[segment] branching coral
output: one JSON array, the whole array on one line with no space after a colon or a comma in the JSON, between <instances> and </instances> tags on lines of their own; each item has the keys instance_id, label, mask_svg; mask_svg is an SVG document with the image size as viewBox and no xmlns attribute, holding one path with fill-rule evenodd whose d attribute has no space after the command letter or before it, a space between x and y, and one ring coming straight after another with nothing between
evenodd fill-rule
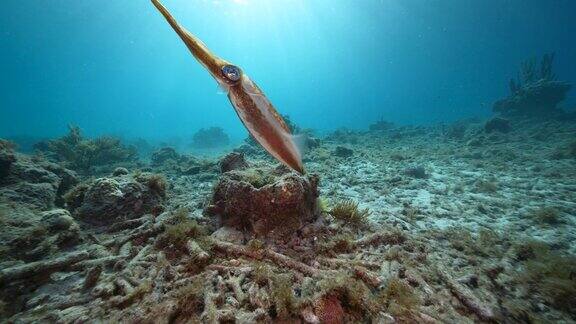
<instances>
[{"instance_id":1,"label":"branching coral","mask_svg":"<svg viewBox=\"0 0 576 324\"><path fill-rule=\"evenodd\" d=\"M519 91L524 86L532 84L540 80L552 81L556 78L552 68L555 55L555 53L548 53L543 56L540 62L535 58L532 58L522 62L518 79L511 79L510 84L510 89L512 93Z\"/></svg>"},{"instance_id":2,"label":"branching coral","mask_svg":"<svg viewBox=\"0 0 576 324\"><path fill-rule=\"evenodd\" d=\"M509 85L511 93L509 97L496 102L493 107L494 111L506 115L529 116L549 116L558 114L563 112L556 106L565 99L567 93L572 86L568 83L555 80L555 75L552 69L554 54L545 54L538 65L537 59L531 59L522 63L518 79L511 79Z\"/></svg>"},{"instance_id":3,"label":"branching coral","mask_svg":"<svg viewBox=\"0 0 576 324\"><path fill-rule=\"evenodd\" d=\"M354 201L350 200L344 200L336 203L331 209L328 213L332 216L337 220L342 222L347 225L359 228L364 227L368 225L368 218L370 214L369 209L360 209L358 203Z\"/></svg>"}]
</instances>

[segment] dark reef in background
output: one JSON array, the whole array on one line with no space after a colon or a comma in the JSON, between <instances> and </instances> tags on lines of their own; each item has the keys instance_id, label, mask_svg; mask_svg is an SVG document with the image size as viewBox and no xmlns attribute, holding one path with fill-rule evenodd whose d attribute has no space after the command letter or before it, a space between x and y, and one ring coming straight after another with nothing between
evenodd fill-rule
<instances>
[{"instance_id":1,"label":"dark reef in background","mask_svg":"<svg viewBox=\"0 0 576 324\"><path fill-rule=\"evenodd\" d=\"M564 115L564 111L558 108L558 104L564 100L571 86L570 84L562 81L557 81L552 69L554 54L545 54L538 65L537 59L531 59L524 62L522 64L518 78L514 78L510 80L510 89L511 93L508 97L495 102L492 110L505 116L528 117L552 117Z\"/></svg>"},{"instance_id":2,"label":"dark reef in background","mask_svg":"<svg viewBox=\"0 0 576 324\"><path fill-rule=\"evenodd\" d=\"M196 132L193 136L191 147L201 149L209 149L213 148L222 147L228 145L230 141L228 135L224 132L222 128L218 127L212 127L205 129L203 128Z\"/></svg>"}]
</instances>

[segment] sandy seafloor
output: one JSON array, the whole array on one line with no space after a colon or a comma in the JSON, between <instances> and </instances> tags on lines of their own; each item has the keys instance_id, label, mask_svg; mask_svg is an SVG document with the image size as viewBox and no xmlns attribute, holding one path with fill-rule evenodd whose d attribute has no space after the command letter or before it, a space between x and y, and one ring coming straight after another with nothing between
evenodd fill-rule
<instances>
[{"instance_id":1,"label":"sandy seafloor","mask_svg":"<svg viewBox=\"0 0 576 324\"><path fill-rule=\"evenodd\" d=\"M305 154L306 173L319 175L318 219L286 240L256 237L250 231L224 230L209 210L213 187L221 176L217 159L202 161L194 174L178 171L178 162L150 167L143 163L123 166L131 173L141 169L163 174L168 182L162 210L131 220L122 220L121 225L95 226L71 213L76 230L73 244L62 244L62 248L45 248L39 257L19 257L5 237L0 270L0 321L22 323L43 321L68 323L101 322L167 323L172 322L401 323L537 323L544 322L571 323L576 321L576 240L576 122L526 120L512 122L510 133L485 132L481 121L463 121L452 125L421 127L396 127L374 131L338 131L320 139L320 145ZM58 207L33 208L3 191L3 231L18 229L28 236L45 218L31 216L14 226L10 218L41 214ZM159 243L168 226L193 219L205 227L202 235L193 231L183 248ZM351 199L369 211L367 222L360 225L343 222L329 214L338 201ZM271 168L277 164L257 149L244 156L251 167ZM49 234L43 242L20 242L24 250L57 243ZM338 146L353 150L348 158L336 155ZM108 174L78 176L81 181L93 181ZM174 220L183 209L186 219Z\"/></svg>"}]
</instances>

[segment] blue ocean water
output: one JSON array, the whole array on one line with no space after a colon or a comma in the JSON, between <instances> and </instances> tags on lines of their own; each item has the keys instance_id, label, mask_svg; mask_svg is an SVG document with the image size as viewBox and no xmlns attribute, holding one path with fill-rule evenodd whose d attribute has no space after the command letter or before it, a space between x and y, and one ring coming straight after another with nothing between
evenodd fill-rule
<instances>
[{"instance_id":1,"label":"blue ocean water","mask_svg":"<svg viewBox=\"0 0 576 324\"><path fill-rule=\"evenodd\" d=\"M576 77L576 44L574 40L576 1L494 0L490 1L422 0L314 0L166 0L165 4L183 26L199 37L218 55L240 66L259 85L281 113L289 115L300 126L326 131L341 127L365 129L369 123L381 118L400 124L429 124L469 117L490 116L493 101L508 94L508 79L516 74L521 60L548 52L556 52L556 69L559 79L574 83ZM201 127L220 126L235 140L242 140L247 134L226 97L218 93L216 83L196 61L149 1L4 0L0 17L0 137L26 136L55 137L65 133L69 123L77 124L90 136L111 134L127 138L141 137L149 140L188 139ZM576 105L573 91L565 104L569 108Z\"/></svg>"}]
</instances>

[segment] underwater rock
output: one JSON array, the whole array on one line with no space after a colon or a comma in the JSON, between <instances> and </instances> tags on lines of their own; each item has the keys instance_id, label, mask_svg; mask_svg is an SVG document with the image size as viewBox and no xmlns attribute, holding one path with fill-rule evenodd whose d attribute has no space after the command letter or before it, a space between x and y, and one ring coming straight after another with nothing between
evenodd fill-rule
<instances>
[{"instance_id":1,"label":"underwater rock","mask_svg":"<svg viewBox=\"0 0 576 324\"><path fill-rule=\"evenodd\" d=\"M484 128L485 132L488 133L496 132L507 133L511 131L511 128L510 121L507 119L499 117L494 117L485 123Z\"/></svg>"},{"instance_id":2,"label":"underwater rock","mask_svg":"<svg viewBox=\"0 0 576 324\"><path fill-rule=\"evenodd\" d=\"M75 218L96 226L105 225L136 218L148 213L156 213L160 210L166 194L166 181L157 175L149 173L143 173L133 176L127 175L110 178L99 178L88 184L82 184L74 188L67 195L67 205Z\"/></svg>"},{"instance_id":3,"label":"underwater rock","mask_svg":"<svg viewBox=\"0 0 576 324\"><path fill-rule=\"evenodd\" d=\"M123 167L118 167L113 171L112 176L117 176L128 175L129 173L128 169L127 169Z\"/></svg>"},{"instance_id":4,"label":"underwater rock","mask_svg":"<svg viewBox=\"0 0 576 324\"><path fill-rule=\"evenodd\" d=\"M420 179L425 179L429 177L429 176L426 172L425 168L421 166L416 166L414 167L409 167L404 170L403 173L408 176L413 178Z\"/></svg>"},{"instance_id":5,"label":"underwater rock","mask_svg":"<svg viewBox=\"0 0 576 324\"><path fill-rule=\"evenodd\" d=\"M220 163L220 169L222 173L224 173L233 170L240 170L248 168L248 164L245 159L243 153L236 152L232 152L227 155L221 159Z\"/></svg>"},{"instance_id":6,"label":"underwater rock","mask_svg":"<svg viewBox=\"0 0 576 324\"><path fill-rule=\"evenodd\" d=\"M220 147L225 146L229 144L229 138L222 128L218 127L211 127L206 129L202 128L193 135L192 143L191 147L202 149L207 149Z\"/></svg>"},{"instance_id":7,"label":"underwater rock","mask_svg":"<svg viewBox=\"0 0 576 324\"><path fill-rule=\"evenodd\" d=\"M63 248L67 248L73 246L81 241L81 234L79 226L66 210L58 209L41 212L28 208L25 204L13 204L9 207L3 207L0 213L5 215L0 218L0 242L2 242L2 247L0 251L4 261L8 259L30 261L34 261L48 257L52 254L58 252Z\"/></svg>"},{"instance_id":8,"label":"underwater rock","mask_svg":"<svg viewBox=\"0 0 576 324\"><path fill-rule=\"evenodd\" d=\"M335 156L345 158L351 157L353 154L353 150L342 146L337 146L334 152L333 152Z\"/></svg>"},{"instance_id":9,"label":"underwater rock","mask_svg":"<svg viewBox=\"0 0 576 324\"><path fill-rule=\"evenodd\" d=\"M13 144L6 140L0 138L0 183L4 177L9 173L9 169L12 163L16 161L16 158L13 151Z\"/></svg>"},{"instance_id":10,"label":"underwater rock","mask_svg":"<svg viewBox=\"0 0 576 324\"><path fill-rule=\"evenodd\" d=\"M5 161L10 161L8 167L3 170L0 180L0 196L10 201L33 205L35 207L41 209L46 209L51 208L55 205L61 206L63 201L61 200L62 194L78 182L76 173L57 164L41 160L36 160L26 156L5 150L0 150L0 157L4 151Z\"/></svg>"},{"instance_id":11,"label":"underwater rock","mask_svg":"<svg viewBox=\"0 0 576 324\"><path fill-rule=\"evenodd\" d=\"M174 148L170 147L163 147L153 152L151 158L151 166L156 167L160 166L164 164L168 161L180 161L182 158L182 156L178 154Z\"/></svg>"},{"instance_id":12,"label":"underwater rock","mask_svg":"<svg viewBox=\"0 0 576 324\"><path fill-rule=\"evenodd\" d=\"M64 209L55 209L53 210L46 211L41 214L42 217L41 222L46 225L48 229L57 231L66 230L70 228L75 222L68 211Z\"/></svg>"},{"instance_id":13,"label":"underwater rock","mask_svg":"<svg viewBox=\"0 0 576 324\"><path fill-rule=\"evenodd\" d=\"M244 233L236 229L227 226L223 226L211 234L210 237L217 240L232 243L239 244L243 244L245 239Z\"/></svg>"},{"instance_id":14,"label":"underwater rock","mask_svg":"<svg viewBox=\"0 0 576 324\"><path fill-rule=\"evenodd\" d=\"M219 181L215 186L209 213L219 215L222 224L241 230L247 230L259 237L267 236L268 238L283 237L289 236L299 229L315 220L317 216L316 198L318 197L318 184L319 180L317 176L302 176L282 166L273 169L269 168L254 168L242 170L233 170L222 174Z\"/></svg>"}]
</instances>

